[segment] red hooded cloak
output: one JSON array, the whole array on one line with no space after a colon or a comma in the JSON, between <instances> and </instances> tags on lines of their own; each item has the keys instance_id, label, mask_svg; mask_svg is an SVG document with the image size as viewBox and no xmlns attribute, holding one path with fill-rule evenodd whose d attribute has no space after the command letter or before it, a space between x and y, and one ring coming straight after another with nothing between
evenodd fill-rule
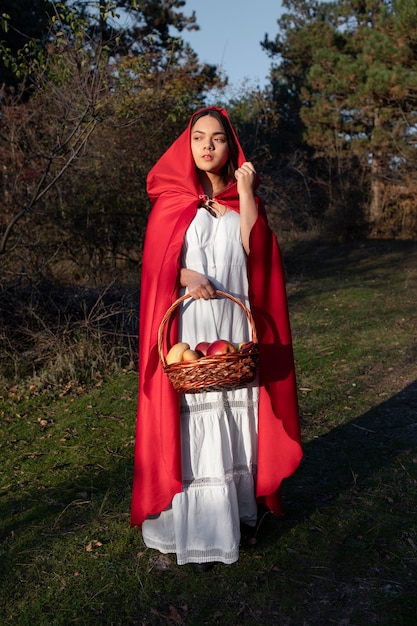
<instances>
[{"instance_id":1,"label":"red hooded cloak","mask_svg":"<svg viewBox=\"0 0 417 626\"><path fill-rule=\"evenodd\" d=\"M178 298L181 248L186 230L195 215L204 191L198 178L191 150L191 123L198 111L191 119L187 128L162 156L148 174L147 191L153 205L147 227L143 256L140 305L139 346L139 389L131 520L132 525L140 525L149 515L158 514L169 506L175 494L182 490L179 398L161 367L157 346L158 327L167 309ZM258 217L250 236L250 251L247 262L250 304L256 327L260 351L259 375L260 391L258 425L258 464L256 494L259 502L264 502L277 516L282 513L280 486L283 479L295 471L302 457L294 364L282 259L276 238L270 229L262 201L257 195ZM220 202L239 213L239 201L236 182L215 197ZM173 319L169 340L170 345L178 341L178 323ZM246 161L242 148L235 136L239 150L238 167ZM228 120L226 110L208 107L219 112Z\"/></svg>"}]
</instances>

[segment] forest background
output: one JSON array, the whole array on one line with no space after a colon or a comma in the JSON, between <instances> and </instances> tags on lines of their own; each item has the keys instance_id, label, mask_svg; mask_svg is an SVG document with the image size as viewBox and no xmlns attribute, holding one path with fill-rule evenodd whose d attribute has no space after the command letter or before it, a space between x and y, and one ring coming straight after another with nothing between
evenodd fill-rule
<instances>
[{"instance_id":1,"label":"forest background","mask_svg":"<svg viewBox=\"0 0 417 626\"><path fill-rule=\"evenodd\" d=\"M38 385L64 385L75 379L88 382L119 369L136 367L138 298L142 242L150 206L146 193L146 175L152 165L185 126L191 113L209 100L227 108L247 153L262 174L262 192L271 222L282 244L296 240L342 241L375 238L415 239L417 234L416 179L417 1L345 0L334 2L284 0L274 39L265 38L261 45L272 61L269 80L265 88L247 89L225 102L226 77L214 66L203 64L181 35L189 29L198 29L198 15L187 13L187 3L181 0L152 1L144 0L50 2L46 0L1 0L0 133L0 383L5 386L31 379Z\"/></svg>"},{"instance_id":2,"label":"forest background","mask_svg":"<svg viewBox=\"0 0 417 626\"><path fill-rule=\"evenodd\" d=\"M417 0L342 0L335 2L284 0L277 9L277 34L261 44L272 65L265 88L242 87L241 93L228 98L227 79L217 67L202 63L181 36L199 23L183 0L92 1L0 0L0 537L1 623L22 626L84 624L162 626L215 624L262 625L414 626L417 622L416 452L417 336L417 249L416 164ZM138 323L142 242L150 207L145 188L147 171L187 123L191 113L208 102L226 106L247 154L262 175L261 195L284 252L297 374L304 457L299 469L284 485L285 517L262 517L257 546L242 551L236 566L219 566L203 578L146 548L136 528L129 528L137 390Z\"/></svg>"}]
</instances>

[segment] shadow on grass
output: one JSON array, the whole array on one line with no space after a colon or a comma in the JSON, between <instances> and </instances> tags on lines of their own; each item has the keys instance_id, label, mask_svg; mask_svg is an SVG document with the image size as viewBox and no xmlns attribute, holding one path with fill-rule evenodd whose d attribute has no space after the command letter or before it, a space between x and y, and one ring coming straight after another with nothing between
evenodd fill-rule
<instances>
[{"instance_id":1,"label":"shadow on grass","mask_svg":"<svg viewBox=\"0 0 417 626\"><path fill-rule=\"evenodd\" d=\"M57 581L54 589L55 605L66 596L68 608L77 599L77 606L86 611L85 623L139 624L141 615L149 614L149 605L162 586L165 592L155 599L155 605L166 611L167 597L175 601L179 587L183 590L187 570L176 568L167 583L149 574L148 560L135 560L140 540L139 532L128 533L132 468L132 458L116 454L110 459L104 459L104 443L102 459L91 464L83 462L88 456L83 449L76 467L55 464L47 471L59 473L54 485L42 484L42 475L30 482L13 485L9 494L4 487L0 494L0 550L3 554L0 569L4 597L11 594L20 602L26 597L26 615L30 615L34 588L38 588L38 614L52 614L46 598L42 597L43 590L59 577L65 578L62 591ZM267 545L280 549L277 536L302 523L316 512L337 501L338 496L356 484L358 491L366 488L365 483L398 456L417 445L417 380L400 392L351 421L346 421L328 433L305 443L303 460L298 472L284 483L285 519L268 522L259 544L260 554ZM417 250L416 242L376 242L372 245L334 248L327 253L309 254L315 251L297 249L289 257L288 267L291 274L309 277L293 297L301 299L316 287L321 278L352 274L360 280L373 280L380 271L383 285L387 259L379 256L391 252L390 262L403 268L404 248L410 253L409 262ZM230 573L225 573L217 579L221 601L230 597ZM241 586L245 562L242 558L242 564L234 570L234 595ZM101 557L99 548L95 551L94 540L100 540L108 556ZM203 589L200 595L193 590L199 605L206 593ZM300 587L308 590L309 582L300 577ZM65 622L64 618L56 624L74 623L75 613ZM54 572L58 559L68 558L68 565L61 562ZM168 623L156 616L149 623ZM74 568L85 574L74 579ZM319 287L335 289L333 282ZM125 544L117 545L121 535L125 536ZM275 589L273 579L267 579L271 589ZM262 562L251 560L251 569ZM100 436L93 445L100 450ZM302 558L298 556L300 569L304 572ZM202 624L199 614L193 624ZM92 541L92 552L85 551ZM137 610L137 616L132 618L131 612ZM169 594L164 585L171 585ZM267 616L263 623L273 618Z\"/></svg>"},{"instance_id":2,"label":"shadow on grass","mask_svg":"<svg viewBox=\"0 0 417 626\"><path fill-rule=\"evenodd\" d=\"M307 518L315 510L327 504L348 488L372 475L401 453L417 446L417 381L414 381L400 392L379 405L374 407L359 417L336 427L332 431L309 442L304 445L304 457L298 471L286 481L286 505L291 517L295 516L298 520Z\"/></svg>"},{"instance_id":3,"label":"shadow on grass","mask_svg":"<svg viewBox=\"0 0 417 626\"><path fill-rule=\"evenodd\" d=\"M118 519L129 530L129 515L131 484L133 472L133 460L129 458L116 459L105 469L100 464L87 464L81 467L64 468L67 476L69 472L72 477L58 481L54 485L42 484L41 480L35 482L38 486L22 484L20 493L14 489L12 493L2 492L0 499L0 551L7 557L0 559L0 584L5 573L13 570L15 562L29 562L43 552L47 557L54 548L54 543L72 541L79 549L84 550L89 539L97 539L96 535L90 538L90 533L100 534L100 538L106 537L106 521ZM61 471L61 467L57 465L49 471Z\"/></svg>"},{"instance_id":4,"label":"shadow on grass","mask_svg":"<svg viewBox=\"0 0 417 626\"><path fill-rule=\"evenodd\" d=\"M382 468L392 458L417 445L417 380L395 395L349 422L345 421L328 433L304 444L304 458L298 472L286 481L284 489L287 512L296 512L296 517L305 518L317 508L334 499L343 491ZM407 290L407 270L415 271L417 256L417 242L406 240L375 240L334 245L315 241L297 242L285 251L284 256L290 280L294 280L298 288L289 297L290 303L302 302L306 296L328 290L335 292L348 286L365 284L368 288L378 290L388 298L387 285L387 271L390 281L394 275L404 282L402 289ZM408 307L411 320L414 314L412 298L402 304L401 316ZM378 329L381 319L369 317L369 323L373 329ZM410 358L414 359L415 347L410 346ZM381 392L390 391L382 388ZM368 316L364 310L363 317Z\"/></svg>"},{"instance_id":5,"label":"shadow on grass","mask_svg":"<svg viewBox=\"0 0 417 626\"><path fill-rule=\"evenodd\" d=\"M55 590L56 602L67 601L67 611L76 596L78 611L84 611L85 623L140 624L139 615L149 615L149 604L154 603L161 611L166 609L166 600L156 594L155 589L168 584L170 602L176 600L180 589L190 589L191 582L185 583L186 572L181 568L176 568L167 583L148 573L148 566L143 562L141 585L146 585L146 591L140 591L135 572L135 556L139 550L140 536L138 532L128 532L132 462L131 458L114 455L105 468L99 464L85 465L78 469L69 468L71 476L49 488L26 485L19 494L8 497L4 492L0 499L0 519L8 522L1 536L0 548L3 554L0 579L4 582L4 593L13 593L19 601L25 597L25 616L32 612L30 596L37 593L37 614L52 620L53 609L42 596L43 583L39 577L45 574L47 580L52 580L54 576L67 577L65 589ZM358 480L357 488L361 490L361 482L375 474L395 457L417 445L417 380L399 393L357 418L305 444L305 455L300 468L285 484L285 518L267 524L261 545L276 544L277 536L302 523L318 509L327 506ZM225 598L233 585L240 586L239 576L245 575L245 569L235 569L234 582L225 573L216 580L224 586ZM94 559L94 542L98 538L108 549L107 557ZM59 562L58 573L53 574L59 558L65 559L69 555L68 567ZM81 568L82 576L74 579L73 567ZM162 624L167 622L154 616L149 623ZM64 618L56 624L70 623L75 619L71 612L66 623ZM125 536L124 545L116 547L121 535ZM93 541L92 552L86 552L86 545ZM140 605L142 595L145 599L145 606ZM189 624L198 624L199 616ZM264 608L266 619L269 608Z\"/></svg>"},{"instance_id":6,"label":"shadow on grass","mask_svg":"<svg viewBox=\"0 0 417 626\"><path fill-rule=\"evenodd\" d=\"M142 545L140 534L129 531L129 515L131 482L133 463L131 459L119 459L105 470L98 465L86 466L78 472L73 468L74 477L50 487L23 489L21 494L3 495L0 500L0 518L6 523L0 532L0 590L4 600L0 609L0 622L28 626L33 623L63 626L72 623L93 624L121 624L138 625L142 622L132 615L136 609L139 585L135 571L137 565L136 556Z\"/></svg>"},{"instance_id":7,"label":"shadow on grass","mask_svg":"<svg viewBox=\"0 0 417 626\"><path fill-rule=\"evenodd\" d=\"M417 253L417 242L409 240L380 240L374 239L335 245L331 245L327 243L314 240L302 242L297 242L290 246L284 247L284 257L289 277L306 276L313 278L334 277L340 274L349 274L359 279L369 280L370 276L369 271L386 273L388 266L391 270L395 266L402 270L406 261L405 254L414 266L413 258Z\"/></svg>"},{"instance_id":8,"label":"shadow on grass","mask_svg":"<svg viewBox=\"0 0 417 626\"><path fill-rule=\"evenodd\" d=\"M359 417L337 427L328 433L304 444L304 457L298 471L285 482L285 509L288 516L299 521L306 518L318 508L327 504L355 483L369 477L398 455L417 446L417 380L397 394ZM71 479L50 487L22 485L21 493L8 494L4 490L0 498L0 517L3 526L0 536L0 543L9 543L9 548L13 552L14 538L18 540L19 552L25 549L23 534L27 534L28 549L39 545L39 540L32 544L40 528L49 528L51 542L54 535L70 530L73 523L77 528L89 524L101 512L126 507L125 514L129 514L131 481L133 464L131 457L115 460L105 471L100 465L85 466Z\"/></svg>"}]
</instances>

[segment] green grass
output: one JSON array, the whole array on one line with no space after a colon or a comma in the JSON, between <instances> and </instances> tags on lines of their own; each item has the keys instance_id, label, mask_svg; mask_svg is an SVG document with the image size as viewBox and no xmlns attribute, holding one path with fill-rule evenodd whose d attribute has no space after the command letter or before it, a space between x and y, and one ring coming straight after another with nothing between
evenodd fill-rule
<instances>
[{"instance_id":1,"label":"green grass","mask_svg":"<svg viewBox=\"0 0 417 626\"><path fill-rule=\"evenodd\" d=\"M239 563L196 576L188 566L176 567L174 558L161 559L144 545L138 531L129 527L129 518L136 405L136 375L129 372L86 391L73 386L62 391L25 385L0 394L0 570L1 586L0 623L20 626L115 625L292 625L358 625L414 626L417 622L417 380L417 244L403 242L372 242L335 248L299 246L286 250L289 295L299 387L305 457L298 472L284 484L285 517L280 520L268 514L261 525L257 547L242 552Z\"/></svg>"}]
</instances>

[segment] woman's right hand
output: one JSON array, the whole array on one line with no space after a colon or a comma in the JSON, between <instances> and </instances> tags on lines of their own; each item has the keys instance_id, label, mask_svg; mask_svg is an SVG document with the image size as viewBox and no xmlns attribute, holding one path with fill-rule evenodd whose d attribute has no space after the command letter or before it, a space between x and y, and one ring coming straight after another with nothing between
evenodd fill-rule
<instances>
[{"instance_id":1,"label":"woman's right hand","mask_svg":"<svg viewBox=\"0 0 417 626\"><path fill-rule=\"evenodd\" d=\"M216 291L211 283L205 275L190 269L182 268L180 272L180 284L188 289L188 293L195 299L209 299L215 297Z\"/></svg>"}]
</instances>

